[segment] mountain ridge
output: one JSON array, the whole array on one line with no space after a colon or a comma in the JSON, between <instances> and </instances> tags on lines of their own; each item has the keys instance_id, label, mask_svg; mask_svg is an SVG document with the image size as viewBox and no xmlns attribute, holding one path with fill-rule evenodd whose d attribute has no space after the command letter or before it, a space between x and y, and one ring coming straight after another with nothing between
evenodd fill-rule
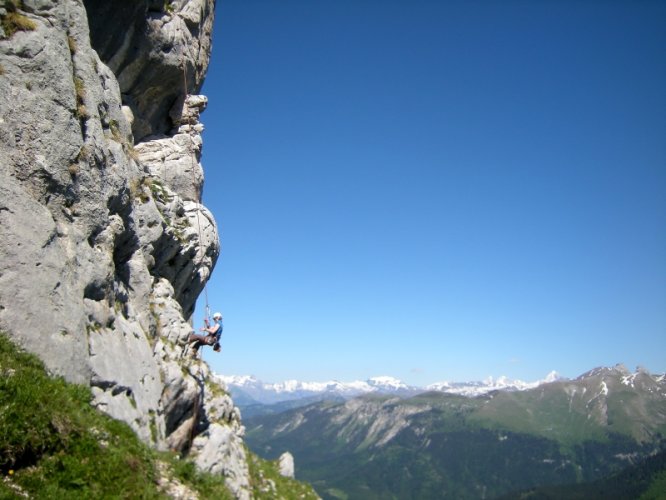
<instances>
[{"instance_id":1,"label":"mountain ridge","mask_svg":"<svg viewBox=\"0 0 666 500\"><path fill-rule=\"evenodd\" d=\"M331 380L323 382L304 382L293 379L275 383L265 382L252 375L218 375L227 385L238 401L249 400L251 404L272 404L297 399L326 395L350 398L365 394L390 394L406 396L432 391L473 397L498 390L519 391L531 389L543 384L565 379L555 371L551 371L542 379L532 382L527 382L502 376L497 378L489 377L481 381L457 382L444 381L422 386L409 385L394 377L388 376L376 376L363 381L342 382L338 380Z\"/></svg>"},{"instance_id":2,"label":"mountain ridge","mask_svg":"<svg viewBox=\"0 0 666 500\"><path fill-rule=\"evenodd\" d=\"M288 448L301 465L300 476L311 483L323 498L396 498L490 498L541 486L571 484L594 481L607 477L666 448L666 378L639 369L633 374L619 367L603 368L588 371L575 379L561 379L522 391L497 390L473 397L433 391L409 397L372 393L338 402L324 401L277 413L245 418L246 441L254 451L269 458Z\"/></svg>"}]
</instances>

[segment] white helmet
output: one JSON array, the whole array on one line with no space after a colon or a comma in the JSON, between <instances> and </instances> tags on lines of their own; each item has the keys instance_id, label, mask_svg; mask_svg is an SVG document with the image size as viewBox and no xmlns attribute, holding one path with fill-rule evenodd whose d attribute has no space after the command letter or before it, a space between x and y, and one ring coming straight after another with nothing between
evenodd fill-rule
<instances>
[{"instance_id":1,"label":"white helmet","mask_svg":"<svg viewBox=\"0 0 666 500\"><path fill-rule=\"evenodd\" d=\"M213 315L213 319L222 319L222 314L219 312L215 312Z\"/></svg>"}]
</instances>

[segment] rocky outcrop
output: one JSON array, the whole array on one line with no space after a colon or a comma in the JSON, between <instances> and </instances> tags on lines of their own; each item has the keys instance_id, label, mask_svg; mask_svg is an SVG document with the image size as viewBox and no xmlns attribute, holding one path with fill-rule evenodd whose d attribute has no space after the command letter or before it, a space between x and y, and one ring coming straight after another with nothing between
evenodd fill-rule
<instances>
[{"instance_id":1,"label":"rocky outcrop","mask_svg":"<svg viewBox=\"0 0 666 500\"><path fill-rule=\"evenodd\" d=\"M116 76L125 102L131 107L135 117L133 132L137 141L147 136L168 133L172 126L172 115L180 113L184 96L182 90L184 86L196 93L202 84L209 61L213 20L214 0L98 0L85 0L90 20L92 44Z\"/></svg>"},{"instance_id":2,"label":"rocky outcrop","mask_svg":"<svg viewBox=\"0 0 666 500\"><path fill-rule=\"evenodd\" d=\"M294 460L293 455L289 452L285 452L279 457L278 461L279 473L283 476L293 478L295 477L295 471Z\"/></svg>"},{"instance_id":3,"label":"rocky outcrop","mask_svg":"<svg viewBox=\"0 0 666 500\"><path fill-rule=\"evenodd\" d=\"M84 0L9 0L0 5L3 29L0 33L0 327L25 348L39 355L52 373L92 387L94 405L131 425L142 439L161 449L172 448L192 457L202 469L225 474L237 497L249 497L249 483L239 415L221 382L214 378L204 363L183 355L195 302L210 275L220 252L219 236L213 216L201 203L203 179L199 115L207 100L198 95L209 59L214 0Z\"/></svg>"}]
</instances>

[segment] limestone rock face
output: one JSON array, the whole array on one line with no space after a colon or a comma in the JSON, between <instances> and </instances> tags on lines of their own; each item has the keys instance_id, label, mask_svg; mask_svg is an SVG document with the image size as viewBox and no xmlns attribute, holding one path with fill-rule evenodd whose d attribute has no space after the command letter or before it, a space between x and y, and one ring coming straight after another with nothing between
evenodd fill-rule
<instances>
[{"instance_id":1,"label":"limestone rock face","mask_svg":"<svg viewBox=\"0 0 666 500\"><path fill-rule=\"evenodd\" d=\"M167 133L173 128L169 114L174 107L178 113L182 108L183 96L188 93L196 94L202 86L210 55L214 0L85 0L90 20L92 44L102 58L116 75L126 103L131 107L135 117L133 132L137 141L147 136Z\"/></svg>"},{"instance_id":2,"label":"limestone rock face","mask_svg":"<svg viewBox=\"0 0 666 500\"><path fill-rule=\"evenodd\" d=\"M227 482L239 498L248 497L250 489L239 415L221 382L216 380L203 362L183 354L195 301L210 276L220 251L219 235L213 215L200 203L203 178L199 114L205 107L206 97L194 95L202 83L209 57L214 0L84 0L25 0L0 6L0 17L19 4L18 14L29 21L25 30L0 34L0 328L28 350L40 356L52 373L92 387L95 406L132 426L142 439L160 449L172 448L194 458L202 469L227 474Z\"/></svg>"},{"instance_id":3,"label":"limestone rock face","mask_svg":"<svg viewBox=\"0 0 666 500\"><path fill-rule=\"evenodd\" d=\"M135 148L139 155L142 165L147 168L153 177L159 179L171 190L178 193L181 198L190 201L200 201L203 184L203 172L199 163L201 155L202 143L201 134L203 128L199 121L199 113L204 110L207 102L206 96L188 96L180 117L174 117L174 121L180 125L173 136L153 139L137 144ZM184 122L180 120L189 120Z\"/></svg>"}]
</instances>

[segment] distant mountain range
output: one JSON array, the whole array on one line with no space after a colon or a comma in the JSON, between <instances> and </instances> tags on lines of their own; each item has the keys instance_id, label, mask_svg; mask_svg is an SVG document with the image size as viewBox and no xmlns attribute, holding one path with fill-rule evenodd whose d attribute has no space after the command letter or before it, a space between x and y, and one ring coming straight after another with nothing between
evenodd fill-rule
<instances>
[{"instance_id":1,"label":"distant mountain range","mask_svg":"<svg viewBox=\"0 0 666 500\"><path fill-rule=\"evenodd\" d=\"M441 384L441 388L454 390L458 393L431 390L414 395L397 395L397 391L412 391L392 379L368 381L364 394L353 398L342 397L337 384L327 384L320 394L334 394L334 398L297 405L286 401L273 406L272 414L244 415L247 444L257 453L272 460L288 449L295 457L297 477L311 483L324 500L341 498L366 500L392 498L408 499L523 498L518 492L533 491L531 498L636 498L649 489L662 491L666 481L663 453L666 448L666 377L639 370L632 373L620 365L610 368L597 368L571 380L558 379L530 385L501 379L471 384ZM592 494L606 481L618 493L614 496ZM279 387L293 396L304 389L296 383ZM551 491L565 493L550 497ZM658 456L657 462L644 462ZM309 398L318 397L309 391Z\"/></svg>"},{"instance_id":2,"label":"distant mountain range","mask_svg":"<svg viewBox=\"0 0 666 500\"><path fill-rule=\"evenodd\" d=\"M365 381L341 382L337 381L317 382L304 382L293 380L277 383L267 383L259 380L253 376L220 376L226 383L237 405L241 407L258 404L269 405L289 401L305 399L309 401L325 399L351 398L366 394L387 394L401 396L408 396L431 391L468 396L477 396L498 390L509 391L521 391L535 388L542 384L562 379L556 372L551 372L544 379L534 382L526 382L519 380L512 380L503 376L496 379L490 377L482 381L466 382L441 382L422 387L410 386L395 378L388 376L373 377Z\"/></svg>"}]
</instances>

